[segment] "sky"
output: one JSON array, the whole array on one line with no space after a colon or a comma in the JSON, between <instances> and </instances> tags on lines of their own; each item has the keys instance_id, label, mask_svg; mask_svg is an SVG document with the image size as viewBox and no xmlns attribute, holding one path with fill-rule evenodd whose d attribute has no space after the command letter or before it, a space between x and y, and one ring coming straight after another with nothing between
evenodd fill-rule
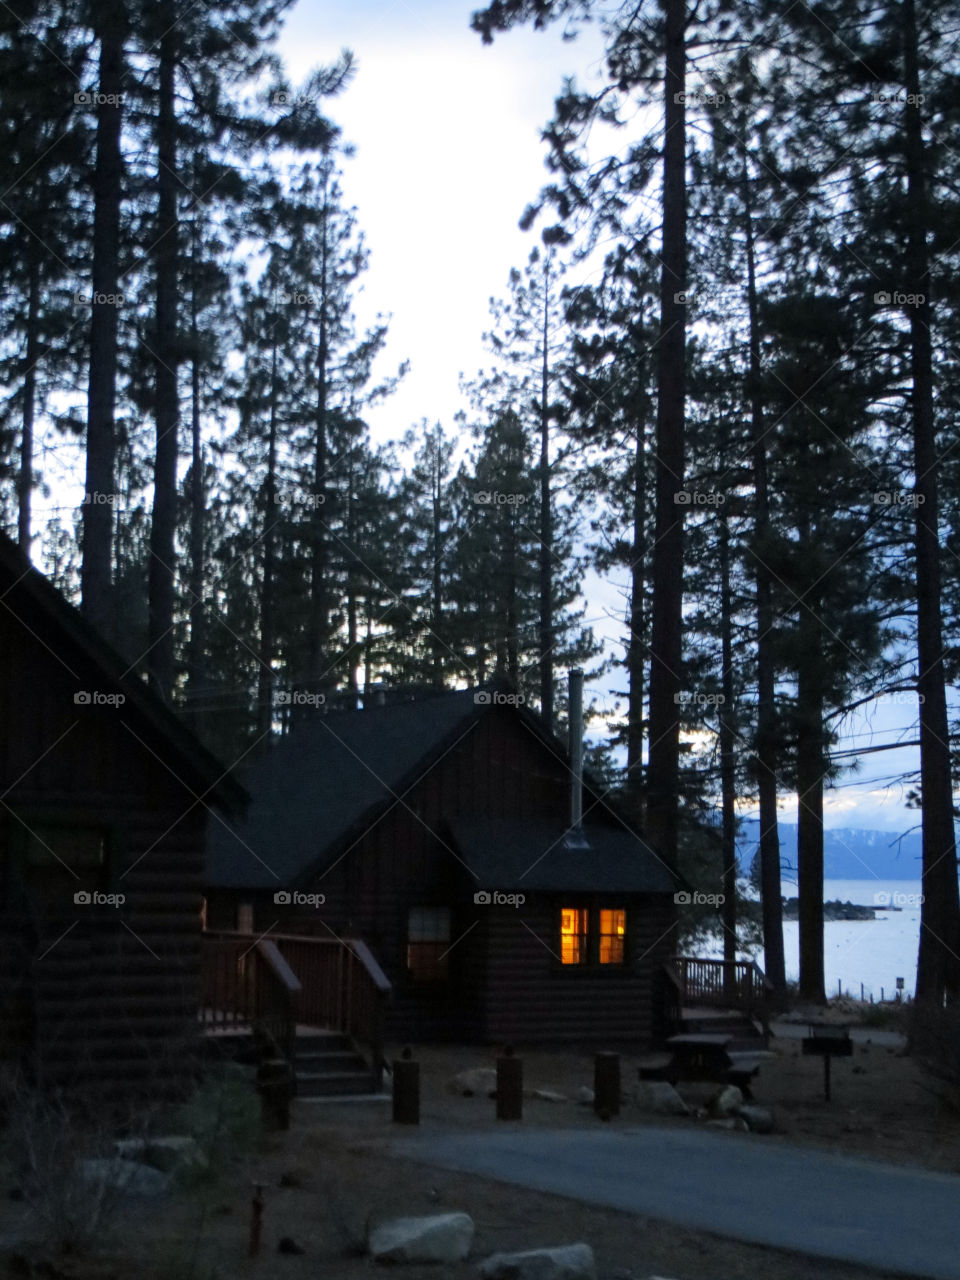
<instances>
[{"instance_id":1,"label":"sky","mask_svg":"<svg viewBox=\"0 0 960 1280\"><path fill-rule=\"evenodd\" d=\"M521 232L517 220L548 178L540 134L565 74L591 85L602 69L600 34L589 28L574 42L563 42L559 29L511 31L486 47L469 26L471 0L358 0L356 4L303 0L290 12L279 48L295 86L316 66L332 62L344 46L355 54L358 72L351 86L327 108L357 153L345 163L343 186L347 202L355 205L372 259L357 306L360 320L370 324L378 313L391 314L390 336L378 371L386 374L408 359L411 369L396 394L367 414L375 439L395 439L424 417L452 429L454 414L466 405L458 381L490 363L481 338L489 323L489 298L503 295L511 266L521 267L538 239L538 231ZM859 774L847 774L825 799L825 825L904 830L916 824L918 814L904 809L902 788L885 780L916 764L913 750L865 756ZM902 697L872 706L846 724L843 746L864 746L915 738L916 702ZM587 619L620 657L624 601L620 584L593 577L587 581ZM615 709L609 677L591 690L603 710ZM796 797L785 796L781 820L795 821Z\"/></svg>"}]
</instances>

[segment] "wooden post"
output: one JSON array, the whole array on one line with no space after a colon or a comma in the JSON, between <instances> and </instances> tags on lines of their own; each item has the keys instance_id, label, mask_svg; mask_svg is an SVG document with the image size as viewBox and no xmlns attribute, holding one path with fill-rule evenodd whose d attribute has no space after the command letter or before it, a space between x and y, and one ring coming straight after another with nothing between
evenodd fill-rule
<instances>
[{"instance_id":1,"label":"wooden post","mask_svg":"<svg viewBox=\"0 0 960 1280\"><path fill-rule=\"evenodd\" d=\"M496 1062L497 1081L496 1090L496 1117L500 1120L521 1120L523 1104L523 1066L522 1059L515 1057L513 1047L508 1045Z\"/></svg>"},{"instance_id":2,"label":"wooden post","mask_svg":"<svg viewBox=\"0 0 960 1280\"><path fill-rule=\"evenodd\" d=\"M251 1211L250 1232L248 1250L248 1256L255 1257L259 1254L262 1234L262 1223L264 1202L261 1185L255 1185L255 1189L251 1204Z\"/></svg>"},{"instance_id":3,"label":"wooden post","mask_svg":"<svg viewBox=\"0 0 960 1280\"><path fill-rule=\"evenodd\" d=\"M404 1047L401 1059L393 1062L393 1123L420 1124L420 1084L419 1063L412 1060L412 1050L408 1047Z\"/></svg>"},{"instance_id":4,"label":"wooden post","mask_svg":"<svg viewBox=\"0 0 960 1280\"><path fill-rule=\"evenodd\" d=\"M620 1058L618 1053L604 1052L595 1055L594 1095L594 1108L597 1115L607 1119L620 1114Z\"/></svg>"},{"instance_id":5,"label":"wooden post","mask_svg":"<svg viewBox=\"0 0 960 1280\"><path fill-rule=\"evenodd\" d=\"M261 1102L261 1121L264 1129L270 1131L281 1131L288 1130L290 1126L290 1105L292 1090L292 1073L288 1062L280 1057L262 1062L257 1071L257 1087Z\"/></svg>"}]
</instances>

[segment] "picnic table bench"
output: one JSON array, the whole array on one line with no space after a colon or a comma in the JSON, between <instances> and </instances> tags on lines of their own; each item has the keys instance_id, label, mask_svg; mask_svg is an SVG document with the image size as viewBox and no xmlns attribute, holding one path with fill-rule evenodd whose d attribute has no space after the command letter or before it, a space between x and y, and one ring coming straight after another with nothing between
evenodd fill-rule
<instances>
[{"instance_id":1,"label":"picnic table bench","mask_svg":"<svg viewBox=\"0 0 960 1280\"><path fill-rule=\"evenodd\" d=\"M724 1084L733 1084L740 1088L747 1100L751 1099L750 1081L757 1073L762 1062L773 1055L760 1051L732 1051L729 1047L735 1037L729 1034L687 1033L675 1035L666 1041L670 1052L641 1064L638 1070L640 1080L665 1080L674 1085L681 1081L711 1081Z\"/></svg>"}]
</instances>

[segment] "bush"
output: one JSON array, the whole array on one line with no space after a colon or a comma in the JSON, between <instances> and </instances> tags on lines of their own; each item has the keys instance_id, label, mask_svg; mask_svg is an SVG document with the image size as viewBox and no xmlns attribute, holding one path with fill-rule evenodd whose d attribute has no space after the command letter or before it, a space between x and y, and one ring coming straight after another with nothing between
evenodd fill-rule
<instances>
[{"instance_id":1,"label":"bush","mask_svg":"<svg viewBox=\"0 0 960 1280\"><path fill-rule=\"evenodd\" d=\"M259 1106L249 1069L229 1062L213 1068L205 1074L192 1097L173 1112L168 1127L169 1131L193 1136L207 1161L205 1169L196 1171L196 1176L216 1177L235 1156L253 1149L259 1137Z\"/></svg>"},{"instance_id":2,"label":"bush","mask_svg":"<svg viewBox=\"0 0 960 1280\"><path fill-rule=\"evenodd\" d=\"M111 1121L94 1107L82 1107L56 1093L42 1091L22 1081L8 1093L6 1137L9 1150L17 1155L16 1173L32 1222L44 1243L66 1253L84 1252L107 1235L124 1193L120 1176L85 1177L83 1161L94 1159L108 1159L116 1154Z\"/></svg>"}]
</instances>

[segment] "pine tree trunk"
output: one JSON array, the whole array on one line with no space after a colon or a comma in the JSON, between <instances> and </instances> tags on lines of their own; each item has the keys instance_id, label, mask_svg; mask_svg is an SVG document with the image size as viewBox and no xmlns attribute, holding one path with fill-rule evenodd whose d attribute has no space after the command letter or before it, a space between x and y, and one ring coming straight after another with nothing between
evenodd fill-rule
<instances>
[{"instance_id":1,"label":"pine tree trunk","mask_svg":"<svg viewBox=\"0 0 960 1280\"><path fill-rule=\"evenodd\" d=\"M552 731L554 715L554 667L552 541L552 511L551 507L549 410L548 405L549 383L549 262L544 266L540 424L540 456L539 465L540 499L539 599L540 613L539 642L541 715L548 731Z\"/></svg>"},{"instance_id":2,"label":"pine tree trunk","mask_svg":"<svg viewBox=\"0 0 960 1280\"><path fill-rule=\"evenodd\" d=\"M674 495L684 484L685 350L686 310L683 298L686 276L685 84L685 0L665 0L666 20L664 103L663 211L660 336L658 342L656 456L656 537L653 555L649 751L646 816L647 832L653 845L667 861L676 863L678 838L679 728L678 701L682 652L683 552L682 505L675 504Z\"/></svg>"},{"instance_id":3,"label":"pine tree trunk","mask_svg":"<svg viewBox=\"0 0 960 1280\"><path fill-rule=\"evenodd\" d=\"M328 238L326 195L322 229L320 275L320 321L317 348L316 376L317 380L317 402L315 424L314 463L311 528L310 599L307 687L317 693L324 693L327 683L327 647L329 622L328 563L325 524L326 519L328 403L328 371L327 294L329 283L327 276Z\"/></svg>"},{"instance_id":4,"label":"pine tree trunk","mask_svg":"<svg viewBox=\"0 0 960 1280\"><path fill-rule=\"evenodd\" d=\"M264 486L264 517L262 577L260 591L260 638L258 660L257 733L262 736L269 732L273 718L274 683L272 666L275 646L274 629L274 585L276 558L276 525L279 517L276 499L278 412L278 354L275 339L271 356L271 371L267 450L267 468Z\"/></svg>"},{"instance_id":5,"label":"pine tree trunk","mask_svg":"<svg viewBox=\"0 0 960 1280\"><path fill-rule=\"evenodd\" d=\"M357 671L358 623L358 601L360 585L356 568L357 561L350 551L360 546L360 538L358 529L357 498L355 490L355 477L351 475L347 504L347 527L348 561L345 580L346 595L347 647L347 685L350 697L349 705L353 710L359 707L359 688Z\"/></svg>"},{"instance_id":6,"label":"pine tree trunk","mask_svg":"<svg viewBox=\"0 0 960 1280\"><path fill-rule=\"evenodd\" d=\"M628 794L637 799L642 797L643 722L645 687L645 648L644 644L646 569L646 539L645 516L646 486L646 428L642 415L636 427L635 453L633 469L631 579L629 613L629 635L626 659L628 682L627 743L627 767L626 782Z\"/></svg>"},{"instance_id":7,"label":"pine tree trunk","mask_svg":"<svg viewBox=\"0 0 960 1280\"><path fill-rule=\"evenodd\" d=\"M431 625L433 684L438 689L443 687L443 642L442 638L443 614L442 551L442 493L443 475L442 444L438 438L434 459L434 467L432 479L432 523L431 530L432 544Z\"/></svg>"},{"instance_id":8,"label":"pine tree trunk","mask_svg":"<svg viewBox=\"0 0 960 1280\"><path fill-rule=\"evenodd\" d=\"M29 559L31 550L31 512L33 483L34 427L36 400L36 369L40 354L39 325L40 301L40 266L32 247L29 252L28 308L26 334L26 367L24 371L23 388L22 432L18 481L18 544Z\"/></svg>"},{"instance_id":9,"label":"pine tree trunk","mask_svg":"<svg viewBox=\"0 0 960 1280\"><path fill-rule=\"evenodd\" d=\"M749 330L749 382L755 510L753 548L757 627L756 661L757 667L757 720L754 746L760 829L759 849L765 973L777 996L782 996L786 987L782 911L782 896L777 805L777 744L773 639L774 617L771 576L765 557L770 543L770 523L765 419L761 385L760 329L756 281L752 205L748 174L745 165L743 180L746 242Z\"/></svg>"},{"instance_id":10,"label":"pine tree trunk","mask_svg":"<svg viewBox=\"0 0 960 1280\"><path fill-rule=\"evenodd\" d=\"M823 701L820 645L822 637L816 618L820 602L805 593L799 616L799 655L797 673L797 720L798 874L799 953L800 967L799 983L801 999L815 1003L825 1003L824 974L824 920L823 897L824 865L823 838L823 796L825 763L823 753Z\"/></svg>"},{"instance_id":11,"label":"pine tree trunk","mask_svg":"<svg viewBox=\"0 0 960 1280\"><path fill-rule=\"evenodd\" d=\"M194 274L191 303L191 459L190 524L190 618L187 699L192 711L192 723L195 732L202 734L205 727L206 667L205 644L205 519L203 461L201 429L201 362L197 291L198 247L195 222L191 257Z\"/></svg>"},{"instance_id":12,"label":"pine tree trunk","mask_svg":"<svg viewBox=\"0 0 960 1280\"><path fill-rule=\"evenodd\" d=\"M720 623L723 703L720 708L719 733L721 796L722 905L721 920L723 929L724 991L727 997L735 996L735 965L737 950L737 911L736 801L733 654L729 524L726 505L718 507L719 531L720 606ZM726 423L722 429L720 464L721 472L726 464Z\"/></svg>"},{"instance_id":13,"label":"pine tree trunk","mask_svg":"<svg viewBox=\"0 0 960 1280\"><path fill-rule=\"evenodd\" d=\"M148 610L149 616L147 664L151 686L163 699L171 698L174 678L174 590L176 557L178 432L179 422L177 304L178 280L177 169L175 82L176 76L176 20L174 14L160 41L157 146L158 217L154 250L156 258L155 408L156 436L153 507L150 544Z\"/></svg>"},{"instance_id":14,"label":"pine tree trunk","mask_svg":"<svg viewBox=\"0 0 960 1280\"><path fill-rule=\"evenodd\" d=\"M123 0L100 5L97 34L100 42L97 118L97 150L93 182L94 203L91 319L88 388L85 489L83 513L83 553L81 573L82 609L89 621L107 635L113 630L112 573L112 508L106 498L113 493L115 458L115 409L118 331L118 312L115 302L96 299L115 299L119 291L119 246L123 167L121 148L122 99L124 83L124 43L127 21Z\"/></svg>"},{"instance_id":15,"label":"pine tree trunk","mask_svg":"<svg viewBox=\"0 0 960 1280\"><path fill-rule=\"evenodd\" d=\"M937 1006L960 993L960 916L949 738L943 658L938 500L938 464L933 397L931 278L928 239L931 218L924 146L914 0L903 0L903 20L906 102L905 111L905 151L909 223L907 251L910 291L923 295L924 303L910 308L910 321L915 491L915 537L918 677L922 814L922 901L916 1000Z\"/></svg>"}]
</instances>

